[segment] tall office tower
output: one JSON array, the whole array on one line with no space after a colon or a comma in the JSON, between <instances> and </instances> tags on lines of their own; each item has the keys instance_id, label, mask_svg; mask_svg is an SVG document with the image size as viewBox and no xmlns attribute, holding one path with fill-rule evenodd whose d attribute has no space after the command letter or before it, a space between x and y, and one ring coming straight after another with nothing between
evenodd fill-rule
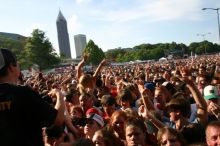
<instances>
[{"instance_id":1,"label":"tall office tower","mask_svg":"<svg viewBox=\"0 0 220 146\"><path fill-rule=\"evenodd\" d=\"M58 38L59 48L60 54L62 54L67 58L71 58L71 54L70 47L69 37L68 33L67 24L66 20L60 10L59 12L56 23L57 27Z\"/></svg>"},{"instance_id":2,"label":"tall office tower","mask_svg":"<svg viewBox=\"0 0 220 146\"><path fill-rule=\"evenodd\" d=\"M75 46L76 54L76 58L80 58L82 55L83 51L86 46L87 42L86 39L86 35L80 34L76 35L74 37Z\"/></svg>"}]
</instances>

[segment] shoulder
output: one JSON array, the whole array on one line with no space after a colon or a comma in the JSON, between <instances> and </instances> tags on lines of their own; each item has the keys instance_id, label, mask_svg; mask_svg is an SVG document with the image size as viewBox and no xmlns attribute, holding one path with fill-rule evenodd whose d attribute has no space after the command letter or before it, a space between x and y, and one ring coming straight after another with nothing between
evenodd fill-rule
<instances>
[{"instance_id":1,"label":"shoulder","mask_svg":"<svg viewBox=\"0 0 220 146\"><path fill-rule=\"evenodd\" d=\"M1 83L0 86L0 91L5 93L9 92L15 94L19 93L20 91L21 93L24 92L25 90L29 90L26 88L29 88L24 86L18 85L17 85L6 83Z\"/></svg>"},{"instance_id":2,"label":"shoulder","mask_svg":"<svg viewBox=\"0 0 220 146\"><path fill-rule=\"evenodd\" d=\"M37 94L39 93L36 92L28 86L20 85L12 85L12 87L15 91L16 92L24 95Z\"/></svg>"},{"instance_id":3,"label":"shoulder","mask_svg":"<svg viewBox=\"0 0 220 146\"><path fill-rule=\"evenodd\" d=\"M8 89L9 92L12 92L12 95L20 97L23 97L21 98L19 99L21 100L26 100L28 101L36 99L34 98L39 98L41 97L39 93L35 91L28 86L20 85L10 85L10 87Z\"/></svg>"}]
</instances>

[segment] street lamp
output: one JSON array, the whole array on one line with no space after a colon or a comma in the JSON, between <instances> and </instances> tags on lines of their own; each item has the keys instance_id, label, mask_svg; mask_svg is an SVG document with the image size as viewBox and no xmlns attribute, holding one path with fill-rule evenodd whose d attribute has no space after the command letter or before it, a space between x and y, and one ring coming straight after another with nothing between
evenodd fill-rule
<instances>
[{"instance_id":1,"label":"street lamp","mask_svg":"<svg viewBox=\"0 0 220 146\"><path fill-rule=\"evenodd\" d=\"M219 12L220 8L204 8L201 10L209 10L207 9L212 10L216 10L217 12L217 18L218 22L219 36L219 43L220 41L220 27L219 16Z\"/></svg>"},{"instance_id":2,"label":"street lamp","mask_svg":"<svg viewBox=\"0 0 220 146\"><path fill-rule=\"evenodd\" d=\"M202 36L204 41L205 41L206 35L211 34L209 31L208 33L207 33L202 34L198 33L197 36Z\"/></svg>"},{"instance_id":3,"label":"street lamp","mask_svg":"<svg viewBox=\"0 0 220 146\"><path fill-rule=\"evenodd\" d=\"M207 40L205 38L207 37L205 36L212 33L209 32L207 33L202 34L198 33L197 36L202 36L204 41ZM206 50L206 44L205 47L205 55L207 53Z\"/></svg>"}]
</instances>

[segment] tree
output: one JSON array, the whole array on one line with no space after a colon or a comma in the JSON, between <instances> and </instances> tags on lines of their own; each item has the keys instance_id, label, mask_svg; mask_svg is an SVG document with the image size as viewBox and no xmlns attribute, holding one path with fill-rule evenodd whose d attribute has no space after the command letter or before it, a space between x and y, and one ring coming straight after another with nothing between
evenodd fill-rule
<instances>
[{"instance_id":1,"label":"tree","mask_svg":"<svg viewBox=\"0 0 220 146\"><path fill-rule=\"evenodd\" d=\"M200 47L199 46L199 43L195 42L193 42L189 45L188 49L189 48L188 50L191 52L195 52L194 53L196 52L196 48Z\"/></svg>"},{"instance_id":2,"label":"tree","mask_svg":"<svg viewBox=\"0 0 220 146\"><path fill-rule=\"evenodd\" d=\"M45 33L42 31L38 29L34 29L32 33L32 36L28 38L27 43L25 47L25 51L26 61L26 67L28 67L34 64L38 64L42 70L43 69L44 69L52 67L54 65L59 63L60 61L60 60L54 50L51 43L48 38L45 37Z\"/></svg>"},{"instance_id":3,"label":"tree","mask_svg":"<svg viewBox=\"0 0 220 146\"><path fill-rule=\"evenodd\" d=\"M142 60L157 59L170 54L171 53L175 56L173 57L179 56L183 56L184 53L191 53L191 51L194 53L198 54L202 54L206 52L204 51L207 51L207 53L216 53L220 51L220 47L218 44L214 44L210 42L206 41L202 41L204 42L194 42L187 46L186 45L182 43L178 44L176 42L168 43L161 43L150 45L152 44L142 44L132 47L134 48L128 49L114 49L108 50L106 53L106 57L107 55L108 59L111 59L117 62L127 62L135 60Z\"/></svg>"},{"instance_id":4,"label":"tree","mask_svg":"<svg viewBox=\"0 0 220 146\"><path fill-rule=\"evenodd\" d=\"M114 62L115 62L119 54L124 54L127 52L123 49L119 48L115 49L111 49L106 52L105 53L106 59L111 61Z\"/></svg>"},{"instance_id":5,"label":"tree","mask_svg":"<svg viewBox=\"0 0 220 146\"><path fill-rule=\"evenodd\" d=\"M87 43L86 47L83 52L85 53L89 53L89 55L90 53L89 58L87 63L93 65L98 65L105 57L105 55L101 48L100 48L91 40L89 40L88 45Z\"/></svg>"}]
</instances>

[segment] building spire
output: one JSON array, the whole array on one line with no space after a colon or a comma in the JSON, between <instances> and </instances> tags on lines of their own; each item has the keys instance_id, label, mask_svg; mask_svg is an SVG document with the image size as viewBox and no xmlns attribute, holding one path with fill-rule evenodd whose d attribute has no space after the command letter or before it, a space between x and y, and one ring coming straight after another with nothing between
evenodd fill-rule
<instances>
[{"instance_id":1,"label":"building spire","mask_svg":"<svg viewBox=\"0 0 220 146\"><path fill-rule=\"evenodd\" d=\"M58 38L59 48L60 54L65 56L67 58L71 58L71 53L70 48L69 37L68 33L67 22L62 13L60 9L59 8L59 12L56 23L57 27Z\"/></svg>"},{"instance_id":2,"label":"building spire","mask_svg":"<svg viewBox=\"0 0 220 146\"><path fill-rule=\"evenodd\" d=\"M59 13L58 14L57 21L66 21L66 20L61 11L59 7Z\"/></svg>"}]
</instances>

